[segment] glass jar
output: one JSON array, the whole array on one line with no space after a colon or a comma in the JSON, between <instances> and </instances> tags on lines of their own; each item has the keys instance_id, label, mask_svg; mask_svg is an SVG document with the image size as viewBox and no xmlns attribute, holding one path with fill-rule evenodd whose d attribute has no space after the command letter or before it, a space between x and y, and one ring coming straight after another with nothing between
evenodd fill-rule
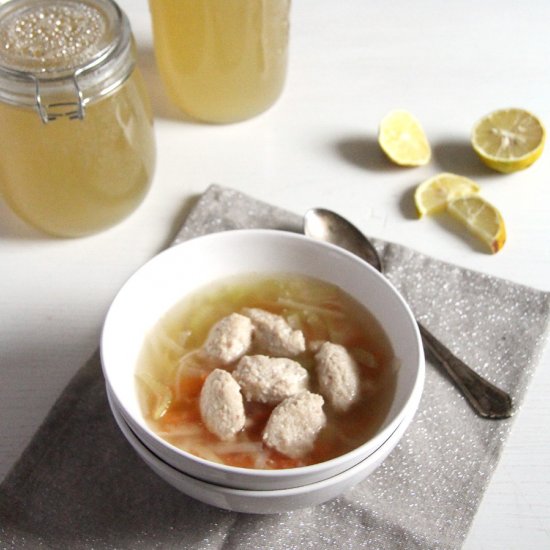
<instances>
[{"instance_id":1,"label":"glass jar","mask_svg":"<svg viewBox=\"0 0 550 550\"><path fill-rule=\"evenodd\" d=\"M161 78L170 97L181 110L192 117L206 122L227 123L248 119L268 109L279 97L284 87L287 66L290 0L149 0L152 19L155 53Z\"/></svg>"},{"instance_id":2,"label":"glass jar","mask_svg":"<svg viewBox=\"0 0 550 550\"><path fill-rule=\"evenodd\" d=\"M75 237L90 234L114 225L132 212L143 200L150 186L155 162L155 148L152 111L142 78L135 66L135 48L128 19L112 0L11 0L0 8L0 188L6 201L19 216L39 229L56 236Z\"/></svg>"}]
</instances>

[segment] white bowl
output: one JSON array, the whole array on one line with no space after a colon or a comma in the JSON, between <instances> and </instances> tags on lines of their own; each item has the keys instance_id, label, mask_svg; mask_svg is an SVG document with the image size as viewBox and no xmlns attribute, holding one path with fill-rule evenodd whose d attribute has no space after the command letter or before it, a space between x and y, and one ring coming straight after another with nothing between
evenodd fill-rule
<instances>
[{"instance_id":1,"label":"white bowl","mask_svg":"<svg viewBox=\"0 0 550 550\"><path fill-rule=\"evenodd\" d=\"M187 241L156 256L137 271L119 291L107 314L101 340L101 355L104 375L117 407L134 433L160 459L180 471L202 480L240 489L266 490L291 488L327 479L348 469L363 460L379 447L416 408L424 383L424 357L418 328L410 309L397 291L386 278L364 261L340 248L288 232L268 230L238 230L212 234ZM373 314L387 334L400 365L397 377L395 396L387 416L375 436L359 447L339 457L311 466L281 470L258 470L226 466L202 459L178 449L161 438L150 429L141 412L135 385L135 370L145 336L165 312L187 295L209 283L229 276L253 272L288 272L312 276L337 285L361 303Z\"/></svg>"},{"instance_id":2,"label":"white bowl","mask_svg":"<svg viewBox=\"0 0 550 550\"><path fill-rule=\"evenodd\" d=\"M243 490L210 483L185 474L166 463L149 450L139 439L124 420L112 398L111 390L107 390L109 401L114 418L123 434L137 453L152 470L173 487L199 501L220 508L237 512L263 514L280 513L320 504L336 497L366 478L377 469L398 443L412 419L414 411L408 414L383 444L369 456L345 471L327 479L298 487L274 490Z\"/></svg>"}]
</instances>

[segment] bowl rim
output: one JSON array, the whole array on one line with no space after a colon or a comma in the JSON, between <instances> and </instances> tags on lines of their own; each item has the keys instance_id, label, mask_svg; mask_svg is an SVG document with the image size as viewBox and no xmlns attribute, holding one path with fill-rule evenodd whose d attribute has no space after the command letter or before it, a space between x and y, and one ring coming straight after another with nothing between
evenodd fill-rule
<instances>
[{"instance_id":1,"label":"bowl rim","mask_svg":"<svg viewBox=\"0 0 550 550\"><path fill-rule=\"evenodd\" d=\"M278 229L245 228L213 232L192 238L165 249L151 258L132 273L116 294L108 309L102 329L100 341L100 355L103 374L118 403L124 409L123 402L119 397L116 388L111 385L105 355L105 344L110 321L118 303L119 298L124 292L128 285L153 265L189 246L200 246L202 242L220 239L233 239L244 236L262 238L280 238L300 241L307 245L339 255L369 271L371 276L390 288L400 306L409 320L415 342L416 357L413 362L418 365L412 388L402 408L392 421L380 431L359 446L343 454L323 462L291 468L272 470L253 469L227 465L210 461L183 450L170 443L155 433L142 416L137 423L156 443L170 452L200 466L215 470L222 474L231 475L277 478L297 477L322 471L342 461L343 457L354 464L363 460L363 447L374 444L375 448L379 447L377 440L385 440L384 433L394 431L417 396L422 393L425 376L425 363L422 342L417 323L410 307L395 285L386 277L360 257L334 244L314 239L299 233ZM128 416L135 421L134 415L128 412Z\"/></svg>"},{"instance_id":2,"label":"bowl rim","mask_svg":"<svg viewBox=\"0 0 550 550\"><path fill-rule=\"evenodd\" d=\"M201 479L180 470L169 464L150 449L138 436L127 423L122 414L111 400L110 390L107 390L107 396L111 410L117 424L134 449L139 454L138 448L162 469L196 483L199 487L217 489L228 495L253 497L257 498L289 496L289 497L329 487L336 483L343 481L371 463L376 461L386 450L386 446L389 442L397 444L409 426L416 413L416 408L408 413L375 451L344 470L328 477L303 485L281 489L269 489L265 490L255 489L240 489ZM140 454L140 458L145 459ZM369 464L365 464L368 460Z\"/></svg>"}]
</instances>

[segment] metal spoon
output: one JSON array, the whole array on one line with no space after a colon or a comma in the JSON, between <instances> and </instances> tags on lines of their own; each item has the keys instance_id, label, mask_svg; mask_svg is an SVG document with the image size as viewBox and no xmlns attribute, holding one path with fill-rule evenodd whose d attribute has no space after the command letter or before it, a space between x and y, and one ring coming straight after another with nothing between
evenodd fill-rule
<instances>
[{"instance_id":1,"label":"metal spoon","mask_svg":"<svg viewBox=\"0 0 550 550\"><path fill-rule=\"evenodd\" d=\"M509 395L486 380L479 375L453 354L430 333L422 324L417 321L424 345L438 361L476 412L483 417L494 419L509 418L512 414L512 401ZM307 211L304 217L304 232L307 236L334 244L348 250L365 260L379 271L383 272L382 262L374 246L362 232L339 214L322 208L314 208Z\"/></svg>"}]
</instances>

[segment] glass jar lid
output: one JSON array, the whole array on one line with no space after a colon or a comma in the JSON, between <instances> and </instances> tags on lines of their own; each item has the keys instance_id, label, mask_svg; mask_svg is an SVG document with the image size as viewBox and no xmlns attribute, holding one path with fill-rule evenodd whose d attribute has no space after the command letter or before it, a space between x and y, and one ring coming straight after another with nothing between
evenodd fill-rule
<instances>
[{"instance_id":1,"label":"glass jar lid","mask_svg":"<svg viewBox=\"0 0 550 550\"><path fill-rule=\"evenodd\" d=\"M0 101L23 107L36 108L45 123L65 115L71 118L83 118L85 107L88 103L108 94L126 80L133 68L134 62L130 27L126 16L112 0L11 0L0 7Z\"/></svg>"}]
</instances>

